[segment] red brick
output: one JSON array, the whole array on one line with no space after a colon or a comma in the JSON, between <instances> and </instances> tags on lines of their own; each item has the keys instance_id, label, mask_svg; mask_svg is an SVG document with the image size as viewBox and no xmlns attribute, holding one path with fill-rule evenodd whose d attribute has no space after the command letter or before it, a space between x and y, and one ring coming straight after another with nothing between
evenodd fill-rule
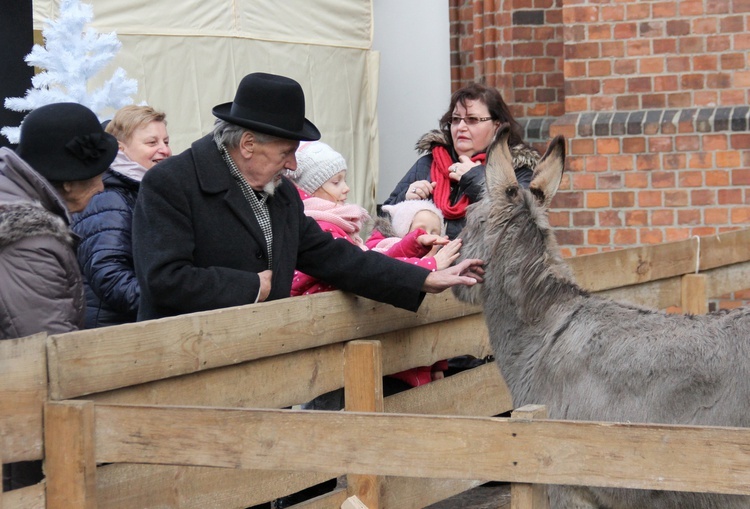
<instances>
[{"instance_id":1,"label":"red brick","mask_svg":"<svg viewBox=\"0 0 750 509\"><path fill-rule=\"evenodd\" d=\"M644 228L640 230L640 239L642 244L659 244L663 242L664 237L663 232L659 229L654 229Z\"/></svg>"},{"instance_id":2,"label":"red brick","mask_svg":"<svg viewBox=\"0 0 750 509\"><path fill-rule=\"evenodd\" d=\"M589 62L589 69L588 76L593 77L610 76L612 73L611 65L609 61L604 60L595 61Z\"/></svg>"},{"instance_id":3,"label":"red brick","mask_svg":"<svg viewBox=\"0 0 750 509\"><path fill-rule=\"evenodd\" d=\"M672 18L676 16L676 5L674 1L666 1L660 2L653 3L652 8L652 16L655 18Z\"/></svg>"},{"instance_id":4,"label":"red brick","mask_svg":"<svg viewBox=\"0 0 750 509\"><path fill-rule=\"evenodd\" d=\"M650 77L636 77L627 79L628 85L628 93L639 93L650 92L653 90L652 86L652 82Z\"/></svg>"},{"instance_id":5,"label":"red brick","mask_svg":"<svg viewBox=\"0 0 750 509\"><path fill-rule=\"evenodd\" d=\"M650 6L646 3L630 3L626 5L626 19L630 20L637 19L647 19L650 15Z\"/></svg>"},{"instance_id":6,"label":"red brick","mask_svg":"<svg viewBox=\"0 0 750 509\"><path fill-rule=\"evenodd\" d=\"M662 136L658 137L650 137L648 140L648 152L670 152L674 150L673 145L673 141L672 137L666 136Z\"/></svg>"},{"instance_id":7,"label":"red brick","mask_svg":"<svg viewBox=\"0 0 750 509\"><path fill-rule=\"evenodd\" d=\"M750 134L746 134L732 134L730 137L730 142L731 148L736 149L746 149L750 148Z\"/></svg>"},{"instance_id":8,"label":"red brick","mask_svg":"<svg viewBox=\"0 0 750 509\"><path fill-rule=\"evenodd\" d=\"M697 135L693 135L689 136L685 135L686 136L675 136L675 150L682 152L691 151L691 152L700 150L701 146L701 138Z\"/></svg>"},{"instance_id":9,"label":"red brick","mask_svg":"<svg viewBox=\"0 0 750 509\"><path fill-rule=\"evenodd\" d=\"M713 158L711 153L707 153L693 153L689 154L689 162L688 167L695 169L707 169L713 167Z\"/></svg>"},{"instance_id":10,"label":"red brick","mask_svg":"<svg viewBox=\"0 0 750 509\"><path fill-rule=\"evenodd\" d=\"M625 187L634 189L639 188L646 188L649 184L648 179L648 175L645 173L629 173L625 175Z\"/></svg>"},{"instance_id":11,"label":"red brick","mask_svg":"<svg viewBox=\"0 0 750 509\"><path fill-rule=\"evenodd\" d=\"M638 95L628 95L626 96L621 96L616 98L616 110L635 110L640 108L640 103Z\"/></svg>"},{"instance_id":12,"label":"red brick","mask_svg":"<svg viewBox=\"0 0 750 509\"><path fill-rule=\"evenodd\" d=\"M651 54L651 45L650 40L631 40L626 41L626 54L629 56L642 56Z\"/></svg>"},{"instance_id":13,"label":"red brick","mask_svg":"<svg viewBox=\"0 0 750 509\"><path fill-rule=\"evenodd\" d=\"M693 171L684 171L679 173L679 187L699 187L703 186L703 172Z\"/></svg>"},{"instance_id":14,"label":"red brick","mask_svg":"<svg viewBox=\"0 0 750 509\"><path fill-rule=\"evenodd\" d=\"M610 156L610 167L611 171L629 171L634 169L634 164L633 157L629 155L624 155L620 156Z\"/></svg>"},{"instance_id":15,"label":"red brick","mask_svg":"<svg viewBox=\"0 0 750 509\"><path fill-rule=\"evenodd\" d=\"M614 227L622 225L621 213L616 210L603 210L598 213L599 226L604 227Z\"/></svg>"},{"instance_id":16,"label":"red brick","mask_svg":"<svg viewBox=\"0 0 750 509\"><path fill-rule=\"evenodd\" d=\"M643 190L638 193L638 207L652 207L663 206L663 195L661 191L655 191Z\"/></svg>"},{"instance_id":17,"label":"red brick","mask_svg":"<svg viewBox=\"0 0 750 509\"><path fill-rule=\"evenodd\" d=\"M566 211L562 211L550 210L548 214L548 219L551 226L556 228L561 227L570 227L570 212Z\"/></svg>"},{"instance_id":18,"label":"red brick","mask_svg":"<svg viewBox=\"0 0 750 509\"><path fill-rule=\"evenodd\" d=\"M745 186L750 185L750 170L742 169L743 170L736 169L731 171L731 178L733 186Z\"/></svg>"},{"instance_id":19,"label":"red brick","mask_svg":"<svg viewBox=\"0 0 750 509\"><path fill-rule=\"evenodd\" d=\"M636 23L629 22L627 23L618 23L614 25L613 34L614 39L632 39L638 36Z\"/></svg>"},{"instance_id":20,"label":"red brick","mask_svg":"<svg viewBox=\"0 0 750 509\"><path fill-rule=\"evenodd\" d=\"M651 183L654 188L671 188L675 186L675 173L671 171L655 171L651 173Z\"/></svg>"},{"instance_id":21,"label":"red brick","mask_svg":"<svg viewBox=\"0 0 750 509\"><path fill-rule=\"evenodd\" d=\"M554 197L552 203L552 208L560 208L564 209L569 208L583 208L584 198L583 192L558 192Z\"/></svg>"},{"instance_id":22,"label":"red brick","mask_svg":"<svg viewBox=\"0 0 750 509\"><path fill-rule=\"evenodd\" d=\"M666 30L668 35L672 37L685 36L689 35L691 29L689 20L679 19L677 20L672 20L667 22Z\"/></svg>"},{"instance_id":23,"label":"red brick","mask_svg":"<svg viewBox=\"0 0 750 509\"><path fill-rule=\"evenodd\" d=\"M719 189L718 192L718 204L720 205L743 204L743 193L741 189Z\"/></svg>"},{"instance_id":24,"label":"red brick","mask_svg":"<svg viewBox=\"0 0 750 509\"><path fill-rule=\"evenodd\" d=\"M620 5L603 4L601 8L601 19L611 21L613 22L625 20L625 10L624 6Z\"/></svg>"},{"instance_id":25,"label":"red brick","mask_svg":"<svg viewBox=\"0 0 750 509\"><path fill-rule=\"evenodd\" d=\"M558 243L562 245L583 245L583 231L570 229L569 230L563 229L555 229L555 237Z\"/></svg>"},{"instance_id":26,"label":"red brick","mask_svg":"<svg viewBox=\"0 0 750 509\"><path fill-rule=\"evenodd\" d=\"M574 256L581 256L589 254L593 254L599 252L599 250L595 247L588 247L584 248L576 248L576 255Z\"/></svg>"},{"instance_id":27,"label":"red brick","mask_svg":"<svg viewBox=\"0 0 750 509\"><path fill-rule=\"evenodd\" d=\"M622 58L625 54L625 43L622 41L614 41L610 42L601 42L601 58Z\"/></svg>"},{"instance_id":28,"label":"red brick","mask_svg":"<svg viewBox=\"0 0 750 509\"><path fill-rule=\"evenodd\" d=\"M705 76L702 74L687 74L682 76L681 77L680 82L682 89L700 89L704 88L705 84Z\"/></svg>"},{"instance_id":29,"label":"red brick","mask_svg":"<svg viewBox=\"0 0 750 509\"><path fill-rule=\"evenodd\" d=\"M703 150L710 151L726 150L728 147L728 140L726 134L707 134L702 137L702 144Z\"/></svg>"},{"instance_id":30,"label":"red brick","mask_svg":"<svg viewBox=\"0 0 750 509\"><path fill-rule=\"evenodd\" d=\"M743 105L748 104L745 98L746 90L735 90L731 89L729 90L721 90L720 95L720 103L726 106Z\"/></svg>"},{"instance_id":31,"label":"red brick","mask_svg":"<svg viewBox=\"0 0 750 509\"><path fill-rule=\"evenodd\" d=\"M692 20L692 34L714 34L718 32L718 27L717 18L713 17L707 17L703 18L697 18Z\"/></svg>"},{"instance_id":32,"label":"red brick","mask_svg":"<svg viewBox=\"0 0 750 509\"><path fill-rule=\"evenodd\" d=\"M666 54L675 54L677 51L677 40L674 38L670 38L666 39L657 39L653 40L653 54L657 55Z\"/></svg>"},{"instance_id":33,"label":"red brick","mask_svg":"<svg viewBox=\"0 0 750 509\"><path fill-rule=\"evenodd\" d=\"M607 79L603 80L602 85L602 89L603 93L608 94L621 94L625 92L626 86L626 80L622 78L616 78L612 79Z\"/></svg>"},{"instance_id":34,"label":"red brick","mask_svg":"<svg viewBox=\"0 0 750 509\"><path fill-rule=\"evenodd\" d=\"M642 74L660 74L664 72L665 65L665 61L663 57L652 57L650 58L644 58L640 60L639 67L639 72Z\"/></svg>"},{"instance_id":35,"label":"red brick","mask_svg":"<svg viewBox=\"0 0 750 509\"><path fill-rule=\"evenodd\" d=\"M690 191L691 199L691 206L701 206L714 205L716 202L716 192L712 190L702 189L694 190Z\"/></svg>"},{"instance_id":36,"label":"red brick","mask_svg":"<svg viewBox=\"0 0 750 509\"><path fill-rule=\"evenodd\" d=\"M692 101L690 93L684 92L686 93L679 93L669 94L667 97L667 103L668 107L673 108L681 108L688 107L692 106Z\"/></svg>"},{"instance_id":37,"label":"red brick","mask_svg":"<svg viewBox=\"0 0 750 509\"><path fill-rule=\"evenodd\" d=\"M614 97L609 97L595 96L591 98L591 107L592 111L610 111L614 110Z\"/></svg>"},{"instance_id":38,"label":"red brick","mask_svg":"<svg viewBox=\"0 0 750 509\"><path fill-rule=\"evenodd\" d=\"M598 181L598 189L618 189L622 188L623 179L621 174L615 173L616 174L603 175L599 176Z\"/></svg>"},{"instance_id":39,"label":"red brick","mask_svg":"<svg viewBox=\"0 0 750 509\"><path fill-rule=\"evenodd\" d=\"M592 59L600 57L600 47L598 43L581 43L575 44L565 45L565 59Z\"/></svg>"},{"instance_id":40,"label":"red brick","mask_svg":"<svg viewBox=\"0 0 750 509\"><path fill-rule=\"evenodd\" d=\"M741 165L740 154L735 151L720 151L715 154L716 162L716 166L724 168L733 167L737 167Z\"/></svg>"},{"instance_id":41,"label":"red brick","mask_svg":"<svg viewBox=\"0 0 750 509\"><path fill-rule=\"evenodd\" d=\"M632 245L637 243L637 230L633 229L628 229L625 228L621 229L616 229L614 232L614 243L618 245Z\"/></svg>"},{"instance_id":42,"label":"red brick","mask_svg":"<svg viewBox=\"0 0 750 509\"><path fill-rule=\"evenodd\" d=\"M597 138L596 141L596 152L599 154L616 154L620 153L620 146L619 139L613 138Z\"/></svg>"},{"instance_id":43,"label":"red brick","mask_svg":"<svg viewBox=\"0 0 750 509\"><path fill-rule=\"evenodd\" d=\"M604 172L609 170L608 166L608 162L609 158L604 156L585 156L585 170L589 172Z\"/></svg>"},{"instance_id":44,"label":"red brick","mask_svg":"<svg viewBox=\"0 0 750 509\"><path fill-rule=\"evenodd\" d=\"M693 71L714 71L718 69L718 59L716 55L710 54L705 55L696 55L693 59Z\"/></svg>"},{"instance_id":45,"label":"red brick","mask_svg":"<svg viewBox=\"0 0 750 509\"><path fill-rule=\"evenodd\" d=\"M623 139L623 144L622 149L623 153L641 153L645 152L646 138L642 137L629 137Z\"/></svg>"},{"instance_id":46,"label":"red brick","mask_svg":"<svg viewBox=\"0 0 750 509\"><path fill-rule=\"evenodd\" d=\"M610 242L610 236L611 230L607 229L591 229L588 231L587 238L588 244L597 245L608 245Z\"/></svg>"},{"instance_id":47,"label":"red brick","mask_svg":"<svg viewBox=\"0 0 750 509\"><path fill-rule=\"evenodd\" d=\"M626 75L635 74L637 71L637 60L633 59L623 59L615 61L614 69L616 74Z\"/></svg>"},{"instance_id":48,"label":"red brick","mask_svg":"<svg viewBox=\"0 0 750 509\"><path fill-rule=\"evenodd\" d=\"M744 69L745 65L746 55L743 53L732 53L726 54L726 53L721 55L721 69Z\"/></svg>"},{"instance_id":49,"label":"red brick","mask_svg":"<svg viewBox=\"0 0 750 509\"><path fill-rule=\"evenodd\" d=\"M714 106L719 103L718 94L716 91L696 91L694 94L694 105L698 107L709 107Z\"/></svg>"},{"instance_id":50,"label":"red brick","mask_svg":"<svg viewBox=\"0 0 750 509\"><path fill-rule=\"evenodd\" d=\"M683 169L687 167L687 159L685 154L665 154L663 161L664 169L668 170Z\"/></svg>"},{"instance_id":51,"label":"red brick","mask_svg":"<svg viewBox=\"0 0 750 509\"><path fill-rule=\"evenodd\" d=\"M743 207L739 208L731 208L731 224L746 224L750 223L750 207Z\"/></svg>"},{"instance_id":52,"label":"red brick","mask_svg":"<svg viewBox=\"0 0 750 509\"><path fill-rule=\"evenodd\" d=\"M644 226L648 224L648 212L645 210L634 210L630 211L625 211L625 224L628 226Z\"/></svg>"},{"instance_id":53,"label":"red brick","mask_svg":"<svg viewBox=\"0 0 750 509\"><path fill-rule=\"evenodd\" d=\"M673 75L666 75L662 76L654 76L654 91L658 92L662 91L666 92L670 91L674 91L678 89L678 81L677 76Z\"/></svg>"},{"instance_id":54,"label":"red brick","mask_svg":"<svg viewBox=\"0 0 750 509\"><path fill-rule=\"evenodd\" d=\"M680 73L687 72L691 70L691 58L684 56L670 56L666 58L667 62L667 72Z\"/></svg>"},{"instance_id":55,"label":"red brick","mask_svg":"<svg viewBox=\"0 0 750 509\"><path fill-rule=\"evenodd\" d=\"M652 211L651 216L651 224L654 226L669 226L674 224L675 218L674 210L664 209Z\"/></svg>"},{"instance_id":56,"label":"red brick","mask_svg":"<svg viewBox=\"0 0 750 509\"><path fill-rule=\"evenodd\" d=\"M680 207L687 206L689 203L688 193L686 190L679 189L675 190L664 190L664 205L668 207Z\"/></svg>"},{"instance_id":57,"label":"red brick","mask_svg":"<svg viewBox=\"0 0 750 509\"><path fill-rule=\"evenodd\" d=\"M575 227L588 227L596 225L596 214L592 211L578 211L572 213L572 225Z\"/></svg>"},{"instance_id":58,"label":"red brick","mask_svg":"<svg viewBox=\"0 0 750 509\"><path fill-rule=\"evenodd\" d=\"M699 54L705 52L705 36L695 36L691 37L682 37L678 42L678 50L680 54L688 54L692 55Z\"/></svg>"},{"instance_id":59,"label":"red brick","mask_svg":"<svg viewBox=\"0 0 750 509\"><path fill-rule=\"evenodd\" d=\"M715 227L702 226L700 227L692 228L691 232L691 236L714 236L717 232Z\"/></svg>"},{"instance_id":60,"label":"red brick","mask_svg":"<svg viewBox=\"0 0 750 509\"><path fill-rule=\"evenodd\" d=\"M668 242L672 242L686 239L690 237L690 230L683 228L665 228L665 240Z\"/></svg>"},{"instance_id":61,"label":"red brick","mask_svg":"<svg viewBox=\"0 0 750 509\"><path fill-rule=\"evenodd\" d=\"M707 75L706 86L710 88L723 89L729 89L732 85L732 75L728 73L716 73Z\"/></svg>"},{"instance_id":62,"label":"red brick","mask_svg":"<svg viewBox=\"0 0 750 509\"><path fill-rule=\"evenodd\" d=\"M724 35L715 35L713 36L708 36L706 41L707 47L707 51L712 52L718 53L730 50L732 44L730 36Z\"/></svg>"},{"instance_id":63,"label":"red brick","mask_svg":"<svg viewBox=\"0 0 750 509\"><path fill-rule=\"evenodd\" d=\"M578 155L589 154L594 154L594 140L591 138L580 138L571 140L570 147L570 153Z\"/></svg>"},{"instance_id":64,"label":"red brick","mask_svg":"<svg viewBox=\"0 0 750 509\"><path fill-rule=\"evenodd\" d=\"M660 162L658 154L645 154L641 155L636 155L636 169L641 170L652 170L660 168Z\"/></svg>"},{"instance_id":65,"label":"red brick","mask_svg":"<svg viewBox=\"0 0 750 509\"><path fill-rule=\"evenodd\" d=\"M739 33L745 31L745 22L744 17L740 15L734 16L728 16L720 19L720 33Z\"/></svg>"},{"instance_id":66,"label":"red brick","mask_svg":"<svg viewBox=\"0 0 750 509\"><path fill-rule=\"evenodd\" d=\"M692 209L687 210L677 210L677 220L678 224L685 225L697 225L702 223L701 212L700 210Z\"/></svg>"},{"instance_id":67,"label":"red brick","mask_svg":"<svg viewBox=\"0 0 750 509\"><path fill-rule=\"evenodd\" d=\"M601 208L610 206L610 193L606 192L588 192L586 195L586 208Z\"/></svg>"},{"instance_id":68,"label":"red brick","mask_svg":"<svg viewBox=\"0 0 750 509\"><path fill-rule=\"evenodd\" d=\"M583 173L581 174L577 174L572 177L572 185L573 189L580 190L591 190L597 188L596 179L596 174Z\"/></svg>"},{"instance_id":69,"label":"red brick","mask_svg":"<svg viewBox=\"0 0 750 509\"><path fill-rule=\"evenodd\" d=\"M706 171L704 175L705 175L705 185L711 187L726 186L730 185L730 176L728 171L724 170L714 170L712 171Z\"/></svg>"},{"instance_id":70,"label":"red brick","mask_svg":"<svg viewBox=\"0 0 750 509\"><path fill-rule=\"evenodd\" d=\"M705 224L715 224L720 225L728 223L728 209L722 208L708 208L704 210L704 220Z\"/></svg>"}]
</instances>

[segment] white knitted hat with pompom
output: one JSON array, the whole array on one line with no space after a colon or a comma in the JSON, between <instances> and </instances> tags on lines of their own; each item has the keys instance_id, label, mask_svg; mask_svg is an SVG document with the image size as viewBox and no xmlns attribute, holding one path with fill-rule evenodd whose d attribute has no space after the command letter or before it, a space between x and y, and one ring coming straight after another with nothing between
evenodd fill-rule
<instances>
[{"instance_id":1,"label":"white knitted hat with pompom","mask_svg":"<svg viewBox=\"0 0 750 509\"><path fill-rule=\"evenodd\" d=\"M301 143L296 152L297 168L294 172L288 171L286 175L308 194L312 194L333 176L347 168L346 162L343 156L325 143L318 141Z\"/></svg>"},{"instance_id":2,"label":"white knitted hat with pompom","mask_svg":"<svg viewBox=\"0 0 750 509\"><path fill-rule=\"evenodd\" d=\"M383 205L382 210L390 215L393 230L397 237L403 238L408 234L415 215L422 210L426 210L435 213L439 218L442 224L441 234L444 234L445 230L444 218L442 212L434 204L431 200L407 200L393 205Z\"/></svg>"}]
</instances>

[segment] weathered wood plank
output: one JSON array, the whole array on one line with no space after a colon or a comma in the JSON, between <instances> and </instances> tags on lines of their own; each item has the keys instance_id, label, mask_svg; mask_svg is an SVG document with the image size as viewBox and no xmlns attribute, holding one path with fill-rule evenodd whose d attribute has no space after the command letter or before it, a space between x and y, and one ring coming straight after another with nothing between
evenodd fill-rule
<instances>
[{"instance_id":1,"label":"weathered wood plank","mask_svg":"<svg viewBox=\"0 0 750 509\"><path fill-rule=\"evenodd\" d=\"M543 484L519 483L512 483L511 488L511 509L549 509L549 503L546 486ZM545 406L539 405L527 405L511 412L511 420L518 420L547 419L547 410Z\"/></svg>"},{"instance_id":2,"label":"weathered wood plank","mask_svg":"<svg viewBox=\"0 0 750 509\"><path fill-rule=\"evenodd\" d=\"M382 353L381 342L372 340L349 341L345 350L345 407L346 411L371 412L383 412ZM380 507L380 498L382 477L376 475L368 474L348 473L347 478L348 486L347 490L350 495L355 495L367 506L375 509ZM365 436L361 439L367 440Z\"/></svg>"},{"instance_id":3,"label":"weathered wood plank","mask_svg":"<svg viewBox=\"0 0 750 509\"><path fill-rule=\"evenodd\" d=\"M431 365L436 361L462 355L471 355L481 358L492 353L489 343L487 327L482 312L472 315L438 323L427 324L417 327L404 329L372 336L367 339L382 341L383 347L383 369L385 374L396 373L413 367Z\"/></svg>"},{"instance_id":4,"label":"weathered wood plank","mask_svg":"<svg viewBox=\"0 0 750 509\"><path fill-rule=\"evenodd\" d=\"M687 238L687 240L655 245L638 247L575 257L567 260L573 270L577 282L581 287L594 292L662 279L694 272L698 253L696 241Z\"/></svg>"},{"instance_id":5,"label":"weathered wood plank","mask_svg":"<svg viewBox=\"0 0 750 509\"><path fill-rule=\"evenodd\" d=\"M343 387L344 342L278 356L265 358L232 366L208 370L91 395L86 398L101 403L116 403L164 405L209 406L247 408L280 408L300 404L328 391Z\"/></svg>"},{"instance_id":6,"label":"weathered wood plank","mask_svg":"<svg viewBox=\"0 0 750 509\"><path fill-rule=\"evenodd\" d=\"M235 470L185 466L129 464L111 464L97 468L97 501L100 508L119 509L238 509L262 503L297 491L330 478L331 474L297 471Z\"/></svg>"},{"instance_id":7,"label":"weathered wood plank","mask_svg":"<svg viewBox=\"0 0 750 509\"><path fill-rule=\"evenodd\" d=\"M96 509L96 468L94 446L94 402L68 401L66 402L49 402L45 404L44 416L45 420L45 466L47 501L47 509L66 509L72 507L84 509Z\"/></svg>"},{"instance_id":8,"label":"weathered wood plank","mask_svg":"<svg viewBox=\"0 0 750 509\"><path fill-rule=\"evenodd\" d=\"M5 509L46 509L45 482L43 481L35 485L2 493L0 496L1 501L0 508Z\"/></svg>"},{"instance_id":9,"label":"weathered wood plank","mask_svg":"<svg viewBox=\"0 0 750 509\"><path fill-rule=\"evenodd\" d=\"M41 459L43 448L43 405L47 398L47 375L45 342L46 334L42 333L24 338L0 341L0 448L5 463Z\"/></svg>"},{"instance_id":10,"label":"weathered wood plank","mask_svg":"<svg viewBox=\"0 0 750 509\"><path fill-rule=\"evenodd\" d=\"M722 233L717 236L712 236L700 237L700 270L703 271L714 268L743 262L750 261L750 249L747 248L750 244L750 229L743 229L734 231Z\"/></svg>"},{"instance_id":11,"label":"weathered wood plank","mask_svg":"<svg viewBox=\"0 0 750 509\"><path fill-rule=\"evenodd\" d=\"M462 372L441 380L387 397L384 401L385 411L389 413L402 413L444 415L482 416L495 416L513 409L512 397L495 361L473 369Z\"/></svg>"},{"instance_id":12,"label":"weathered wood plank","mask_svg":"<svg viewBox=\"0 0 750 509\"><path fill-rule=\"evenodd\" d=\"M564 421L519 421L486 417L456 417L342 412L145 407L96 405L96 460L106 462L173 462L181 464L239 468L294 469L414 477L490 479L529 483L584 485L738 494L750 494L747 473L750 469L750 429L643 424L587 423ZM310 434L312 429L333 430L337 433Z\"/></svg>"},{"instance_id":13,"label":"weathered wood plank","mask_svg":"<svg viewBox=\"0 0 750 509\"><path fill-rule=\"evenodd\" d=\"M618 288L597 292L597 295L614 300L626 302L656 309L666 309L672 306L680 306L681 279L680 275L672 278L664 279L641 284Z\"/></svg>"},{"instance_id":14,"label":"weathered wood plank","mask_svg":"<svg viewBox=\"0 0 750 509\"><path fill-rule=\"evenodd\" d=\"M376 334L477 313L481 309L458 302L449 291L436 295L427 295L417 314L339 291L149 321L51 336L49 349L50 397L55 400L71 398L195 372L343 341L367 337Z\"/></svg>"},{"instance_id":15,"label":"weathered wood plank","mask_svg":"<svg viewBox=\"0 0 750 509\"><path fill-rule=\"evenodd\" d=\"M681 289L681 309L683 313L688 313L696 315L708 313L708 299L706 289L706 284L707 276L700 274L687 274L682 276Z\"/></svg>"}]
</instances>

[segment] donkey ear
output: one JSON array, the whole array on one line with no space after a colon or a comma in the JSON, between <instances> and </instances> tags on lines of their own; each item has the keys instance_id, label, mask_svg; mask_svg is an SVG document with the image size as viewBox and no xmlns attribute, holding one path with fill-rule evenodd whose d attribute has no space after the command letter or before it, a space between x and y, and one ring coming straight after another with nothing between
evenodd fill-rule
<instances>
[{"instance_id":1,"label":"donkey ear","mask_svg":"<svg viewBox=\"0 0 750 509\"><path fill-rule=\"evenodd\" d=\"M486 167L486 183L488 192L493 193L496 188L503 190L512 185L517 185L517 181L512 164L512 159L508 145L508 141L510 136L510 126L507 122L500 126L488 151Z\"/></svg>"},{"instance_id":2,"label":"donkey ear","mask_svg":"<svg viewBox=\"0 0 750 509\"><path fill-rule=\"evenodd\" d=\"M561 135L557 135L549 144L546 152L535 168L529 189L545 207L549 206L553 198L559 187L564 169L564 165L566 153L565 138Z\"/></svg>"}]
</instances>

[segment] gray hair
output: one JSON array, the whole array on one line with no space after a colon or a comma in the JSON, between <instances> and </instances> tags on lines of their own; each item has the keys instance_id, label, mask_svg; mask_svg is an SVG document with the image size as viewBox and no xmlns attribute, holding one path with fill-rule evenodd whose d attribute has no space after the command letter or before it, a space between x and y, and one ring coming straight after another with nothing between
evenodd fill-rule
<instances>
[{"instance_id":1,"label":"gray hair","mask_svg":"<svg viewBox=\"0 0 750 509\"><path fill-rule=\"evenodd\" d=\"M252 130L217 118L213 128L213 136L217 143L222 144L228 148L234 148L238 146L244 132L250 132L257 143L263 144L271 142L279 138L274 136Z\"/></svg>"}]
</instances>

